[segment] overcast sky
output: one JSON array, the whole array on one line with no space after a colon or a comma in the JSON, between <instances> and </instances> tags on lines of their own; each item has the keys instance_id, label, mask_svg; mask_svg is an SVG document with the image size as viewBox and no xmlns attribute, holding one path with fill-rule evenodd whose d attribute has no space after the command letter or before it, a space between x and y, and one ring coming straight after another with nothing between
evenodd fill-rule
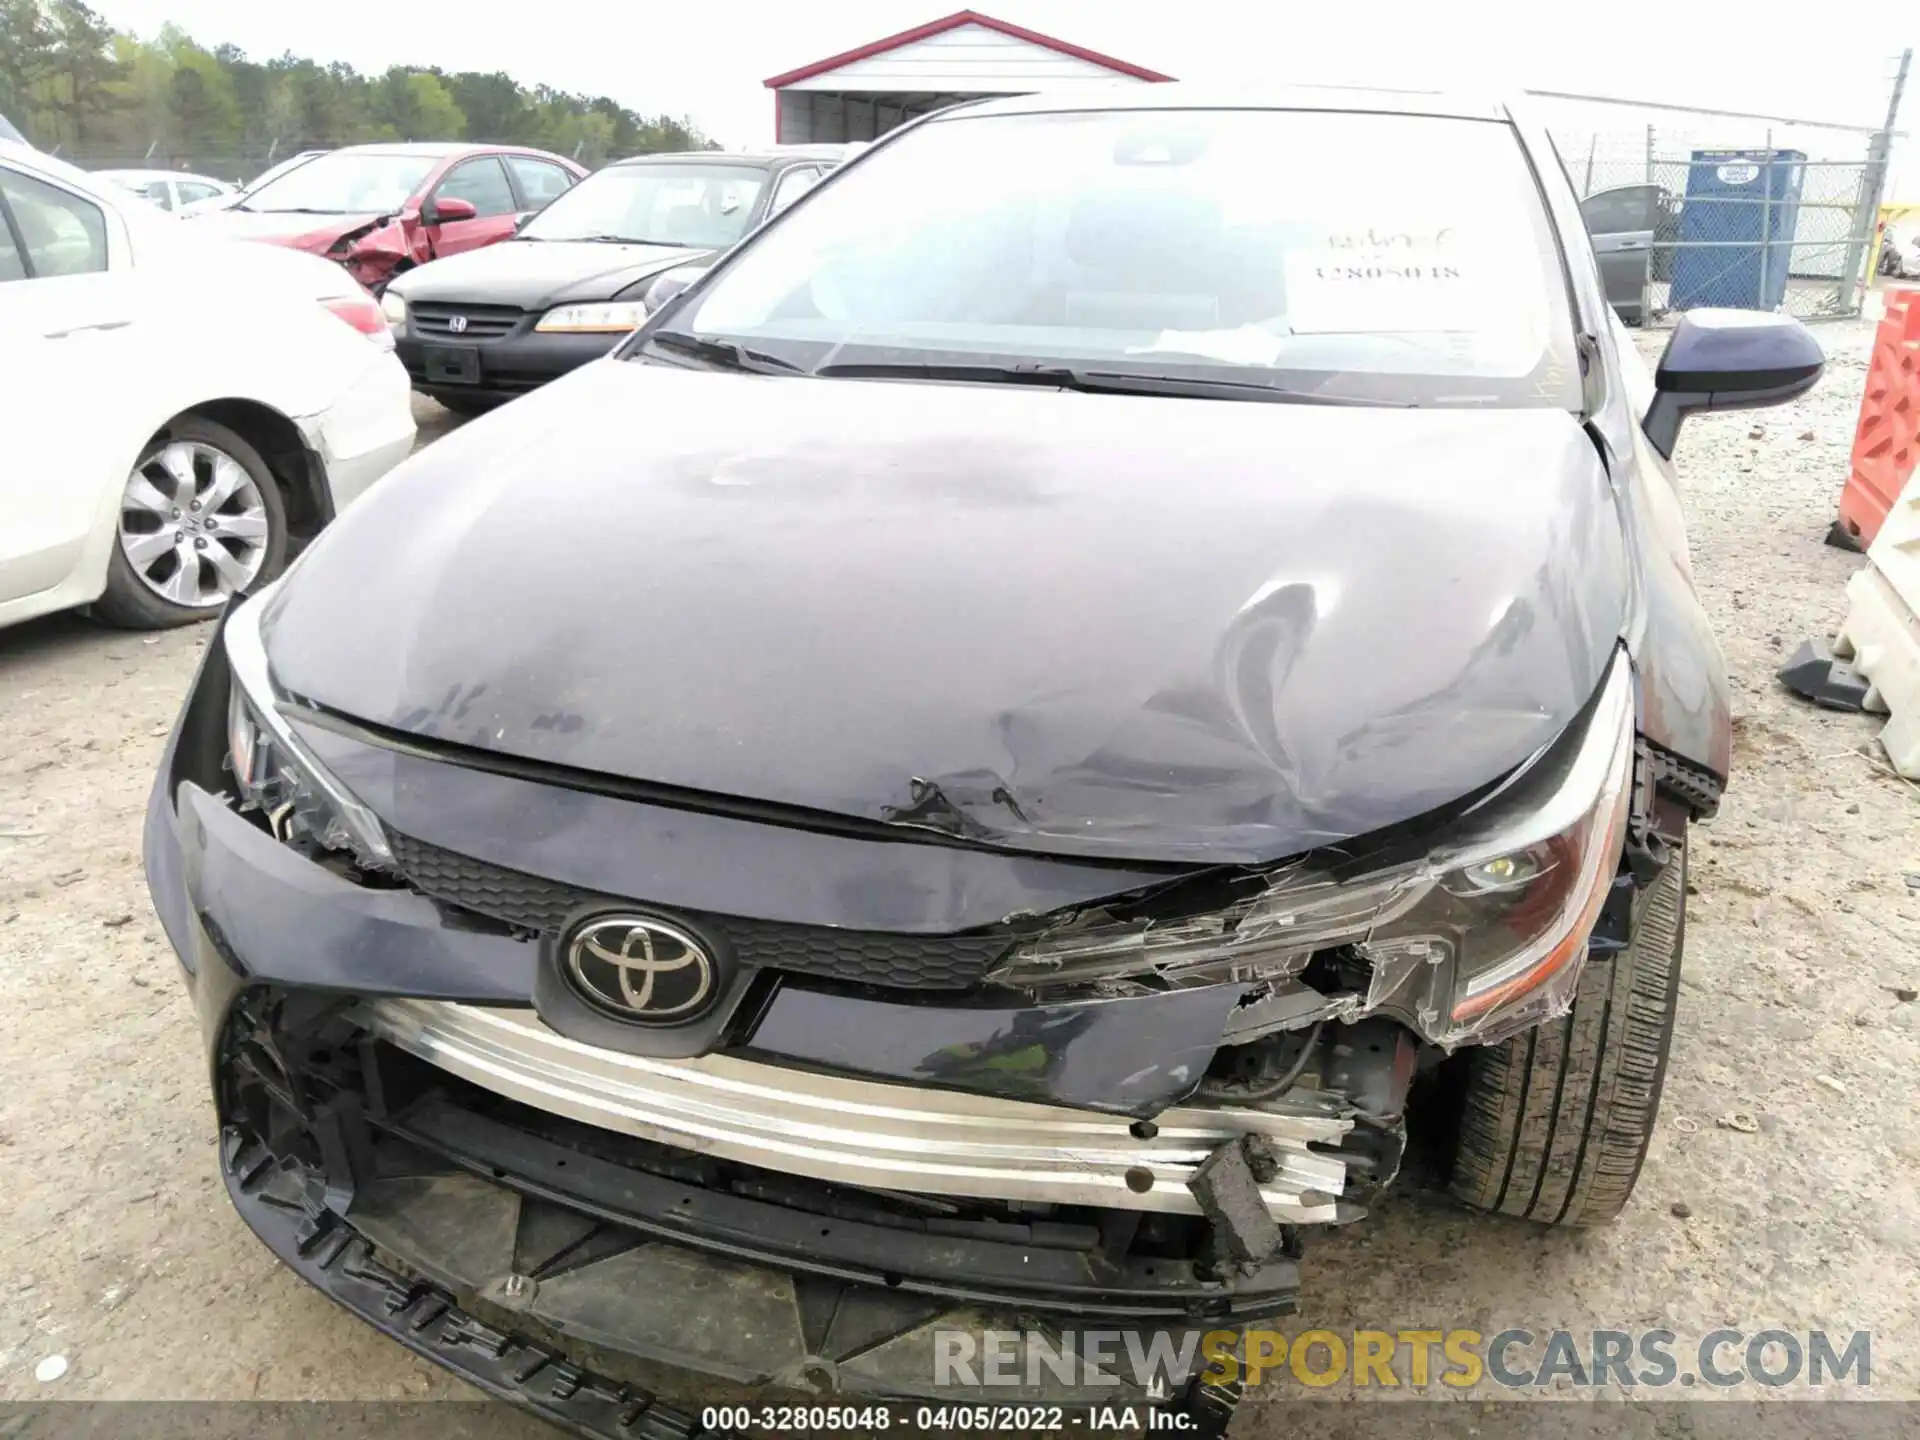
<instances>
[{"instance_id":1,"label":"overcast sky","mask_svg":"<svg viewBox=\"0 0 1920 1440\"><path fill-rule=\"evenodd\" d=\"M1481 83L1590 92L1869 125L1882 119L1896 56L1920 34L1920 10L1907 4L1818 8L1764 0L1707 5L1703 0L1606 0L1606 4L1538 6L1495 0L1341 0L1307 5L1226 0L985 0L973 9L1189 80L1443 85ZM376 71L397 63L512 73L521 82L609 95L642 112L687 115L722 143L738 146L770 141L772 104L760 83L766 77L963 8L952 0L709 0L693 5L610 3L606 0L489 0L354 7L275 0L94 0L109 21L147 36L171 20L207 47L230 41L261 61L287 51Z\"/></svg>"}]
</instances>

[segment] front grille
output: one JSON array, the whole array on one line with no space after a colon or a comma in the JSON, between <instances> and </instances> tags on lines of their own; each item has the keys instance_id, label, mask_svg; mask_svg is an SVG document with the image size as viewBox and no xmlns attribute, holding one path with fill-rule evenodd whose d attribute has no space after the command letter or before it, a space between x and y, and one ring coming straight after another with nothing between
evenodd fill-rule
<instances>
[{"instance_id":1,"label":"front grille","mask_svg":"<svg viewBox=\"0 0 1920 1440\"><path fill-rule=\"evenodd\" d=\"M901 990L955 991L973 987L1015 937L997 929L942 936L853 930L675 910L687 919L724 938L741 965ZM590 902L647 904L643 898L609 895L501 867L389 831L395 861L412 888L433 899L542 935L556 932L568 914Z\"/></svg>"},{"instance_id":2,"label":"front grille","mask_svg":"<svg viewBox=\"0 0 1920 1440\"><path fill-rule=\"evenodd\" d=\"M453 338L465 341L476 341L498 339L510 333L520 324L526 312L513 307L480 305L424 303L409 305L408 313L414 330L425 338ZM457 318L464 322L464 328L456 331L454 323Z\"/></svg>"}]
</instances>

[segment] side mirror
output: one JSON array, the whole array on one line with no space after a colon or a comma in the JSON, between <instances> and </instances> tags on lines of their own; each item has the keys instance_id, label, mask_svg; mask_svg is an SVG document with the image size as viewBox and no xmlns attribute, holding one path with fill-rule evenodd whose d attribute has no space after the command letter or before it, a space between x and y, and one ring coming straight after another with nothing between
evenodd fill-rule
<instances>
[{"instance_id":1,"label":"side mirror","mask_svg":"<svg viewBox=\"0 0 1920 1440\"><path fill-rule=\"evenodd\" d=\"M1660 360L1655 379L1655 398L1642 424L1649 442L1662 456L1670 459L1683 421L1695 412L1760 408L1785 403L1810 390L1822 373L1825 357L1812 333L1795 318L1763 312L1706 308L1684 313Z\"/></svg>"},{"instance_id":2,"label":"side mirror","mask_svg":"<svg viewBox=\"0 0 1920 1440\"><path fill-rule=\"evenodd\" d=\"M478 215L476 205L464 198L450 196L437 198L430 197L423 202L420 209L420 222L428 226L435 226L450 222L476 219Z\"/></svg>"},{"instance_id":3,"label":"side mirror","mask_svg":"<svg viewBox=\"0 0 1920 1440\"><path fill-rule=\"evenodd\" d=\"M708 267L706 263L679 266L664 272L655 279L644 293L642 302L645 312L650 315L687 288L704 274Z\"/></svg>"},{"instance_id":4,"label":"side mirror","mask_svg":"<svg viewBox=\"0 0 1920 1440\"><path fill-rule=\"evenodd\" d=\"M524 230L530 221L534 218L538 211L528 211L519 215L516 220L513 233L517 234Z\"/></svg>"}]
</instances>

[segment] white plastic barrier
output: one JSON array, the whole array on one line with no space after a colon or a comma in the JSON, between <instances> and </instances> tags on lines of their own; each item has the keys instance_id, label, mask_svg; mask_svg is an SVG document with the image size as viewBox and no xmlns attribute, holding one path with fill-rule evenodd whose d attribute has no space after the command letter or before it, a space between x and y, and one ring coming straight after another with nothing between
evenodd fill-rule
<instances>
[{"instance_id":1,"label":"white plastic barrier","mask_svg":"<svg viewBox=\"0 0 1920 1440\"><path fill-rule=\"evenodd\" d=\"M1833 645L1834 655L1849 662L1871 682L1863 707L1890 717L1879 736L1894 766L1903 776L1920 780L1920 472L1906 483L1868 552L1866 565L1848 582L1849 613Z\"/></svg>"}]
</instances>

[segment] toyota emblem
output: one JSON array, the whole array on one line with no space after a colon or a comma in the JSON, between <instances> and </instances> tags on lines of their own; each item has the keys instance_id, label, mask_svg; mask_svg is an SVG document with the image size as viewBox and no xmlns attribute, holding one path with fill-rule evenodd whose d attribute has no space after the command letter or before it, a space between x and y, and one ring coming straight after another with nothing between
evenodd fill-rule
<instances>
[{"instance_id":1,"label":"toyota emblem","mask_svg":"<svg viewBox=\"0 0 1920 1440\"><path fill-rule=\"evenodd\" d=\"M465 333L468 327L467 316L455 314L449 318L447 324L450 333L459 334Z\"/></svg>"},{"instance_id":2,"label":"toyota emblem","mask_svg":"<svg viewBox=\"0 0 1920 1440\"><path fill-rule=\"evenodd\" d=\"M713 956L697 938L679 927L651 917L618 915L593 918L578 925L566 939L563 968L574 989L593 1007L610 1016L631 1023L661 1025L685 1022L705 1011L718 996L718 971Z\"/></svg>"}]
</instances>

